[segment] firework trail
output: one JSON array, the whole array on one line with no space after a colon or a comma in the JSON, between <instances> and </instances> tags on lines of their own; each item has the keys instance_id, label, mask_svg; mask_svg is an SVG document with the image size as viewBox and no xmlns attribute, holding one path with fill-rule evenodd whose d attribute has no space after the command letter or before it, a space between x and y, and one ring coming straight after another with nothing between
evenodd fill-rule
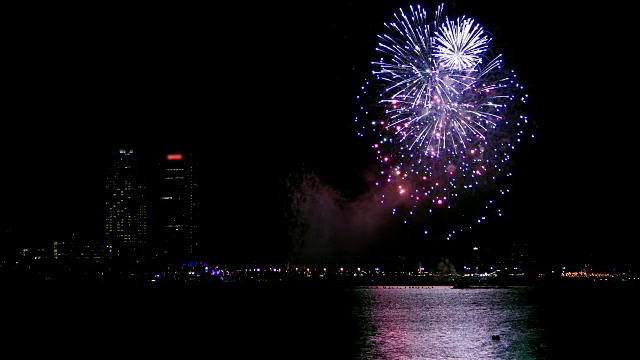
<instances>
[{"instance_id":1,"label":"firework trail","mask_svg":"<svg viewBox=\"0 0 640 360\"><path fill-rule=\"evenodd\" d=\"M373 149L382 166L377 186L382 187L380 203L391 205L394 213L402 207L412 216L420 209L456 209L460 213L469 213L466 208L460 208L466 198L489 193L505 193L509 190L499 188L499 178L510 176L508 168L512 153L524 133L523 128L528 118L519 112L519 105L525 103L527 98L513 71L505 69L501 55L490 57L491 36L474 20L465 16L451 20L443 14L444 4L440 4L432 15L420 6L410 6L407 12L401 8L394 16L394 20L384 24L386 33L378 36L376 51L382 57L372 63L372 78L366 82L359 99L366 102L360 107L364 115L355 119L362 126L358 136L374 136ZM488 208L494 201L490 199L481 207Z\"/></svg>"}]
</instances>

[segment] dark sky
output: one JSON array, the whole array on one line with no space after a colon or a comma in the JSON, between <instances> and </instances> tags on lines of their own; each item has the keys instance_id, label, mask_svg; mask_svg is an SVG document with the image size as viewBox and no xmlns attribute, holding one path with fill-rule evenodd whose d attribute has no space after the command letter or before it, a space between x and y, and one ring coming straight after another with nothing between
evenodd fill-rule
<instances>
[{"instance_id":1,"label":"dark sky","mask_svg":"<svg viewBox=\"0 0 640 360\"><path fill-rule=\"evenodd\" d=\"M205 225L214 240L235 243L234 249L244 249L246 244L260 252L279 247L280 227L272 225L281 219L278 202L283 179L302 168L317 175L323 192L330 194L326 208L336 207L336 198L346 198L338 208L324 213L323 229L331 228L333 238L390 237L376 217L356 205L366 197L367 173L374 162L368 146L354 135L354 100L363 79L369 72L377 36L395 11L415 3L405 1L367 2L329 2L312 3L208 6L148 7L39 7L15 6L5 10L4 70L3 177L5 220L9 227L37 223L30 231L46 238L49 225L60 231L101 232L100 194L109 153L119 144L130 144L146 154L181 149L194 152L202 159ZM493 47L518 74L529 95L529 118L536 123L536 139L515 155L513 196L504 221L477 233L480 238L522 238L544 256L588 261L596 256L613 264L633 261L628 251L633 245L626 234L634 203L630 203L632 168L624 158L633 119L633 105L625 106L623 85L633 83L627 61L626 22L617 20L626 12L621 8L578 8L547 1L464 1L446 4L444 8L472 17L493 33ZM370 247L370 240L360 240L359 249ZM421 4L433 10L438 2Z\"/></svg>"}]
</instances>

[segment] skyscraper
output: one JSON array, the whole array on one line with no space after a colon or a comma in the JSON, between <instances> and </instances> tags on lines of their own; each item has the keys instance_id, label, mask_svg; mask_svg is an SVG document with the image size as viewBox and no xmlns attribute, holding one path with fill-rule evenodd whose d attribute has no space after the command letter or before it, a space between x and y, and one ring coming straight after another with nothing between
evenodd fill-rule
<instances>
[{"instance_id":1,"label":"skyscraper","mask_svg":"<svg viewBox=\"0 0 640 360\"><path fill-rule=\"evenodd\" d=\"M106 189L107 190L105 236L107 248L111 249L110 260L116 267L116 271L124 271L129 272L144 268L148 253L148 205L146 201L146 192L147 188L144 183L143 170L139 159L132 149L121 148L114 152L107 178Z\"/></svg>"},{"instance_id":2,"label":"skyscraper","mask_svg":"<svg viewBox=\"0 0 640 360\"><path fill-rule=\"evenodd\" d=\"M158 256L167 263L172 262L197 261L202 254L198 233L199 211L198 176L197 164L192 154L184 153L164 153L160 161L159 174L155 196L155 207L153 215L154 229L153 239L156 244Z\"/></svg>"}]
</instances>

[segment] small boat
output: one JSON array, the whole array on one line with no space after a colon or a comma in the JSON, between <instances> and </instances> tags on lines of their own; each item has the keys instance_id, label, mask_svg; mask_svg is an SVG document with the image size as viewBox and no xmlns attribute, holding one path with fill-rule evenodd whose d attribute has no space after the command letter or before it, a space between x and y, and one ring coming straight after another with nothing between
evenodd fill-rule
<instances>
[{"instance_id":1,"label":"small boat","mask_svg":"<svg viewBox=\"0 0 640 360\"><path fill-rule=\"evenodd\" d=\"M457 289L470 288L470 286L469 284L464 282L459 282L461 283L453 284L455 285L451 288L453 289Z\"/></svg>"}]
</instances>

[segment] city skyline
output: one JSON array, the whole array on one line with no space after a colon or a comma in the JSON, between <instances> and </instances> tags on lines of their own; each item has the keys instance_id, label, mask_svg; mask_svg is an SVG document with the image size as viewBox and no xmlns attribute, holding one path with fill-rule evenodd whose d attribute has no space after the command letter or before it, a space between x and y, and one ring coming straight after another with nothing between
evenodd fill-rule
<instances>
[{"instance_id":1,"label":"city skyline","mask_svg":"<svg viewBox=\"0 0 640 360\"><path fill-rule=\"evenodd\" d=\"M315 182L305 195L314 199L301 209L302 214L293 214L288 191L295 192L303 188L281 188L271 194L273 203L263 208L272 211L263 218L250 222L241 219L237 222L223 223L230 219L222 214L224 221L212 220L221 214L215 200L220 195L206 188L200 189L202 208L200 231L197 241L203 247L196 257L202 260L236 264L265 263L281 264L286 262L313 265L360 262L369 264L391 262L403 257L407 263L423 263L432 266L443 258L464 259L480 245L480 252L493 259L512 256L515 250L530 261L549 261L550 266L565 264L578 265L582 260L586 266L625 268L631 266L632 262L614 262L612 258L571 256L567 253L550 256L534 243L536 239L530 234L521 238L508 238L519 234L517 227L523 221L510 215L504 217L508 220L490 219L487 225L477 226L466 235L456 236L455 241L444 241L431 237L428 243L410 226L403 225L370 200L362 199L346 202L342 195L312 174L306 173ZM104 216L108 207L104 186L109 183L110 163L105 157L103 164L103 176L99 182L83 184L101 192L85 199L85 204L72 222L61 224L41 222L38 227L21 227L19 221L4 227L19 238L29 240L23 245L51 247L53 241L103 241ZM126 150L136 153L139 164L139 184L148 189L145 195L148 199L147 205L157 203L158 189L161 179L159 171L161 160L171 156L188 156L200 160L197 154L168 151L144 152L121 146L111 150L110 155ZM293 222L301 220L306 222L306 228L296 230ZM146 209L151 213L157 213L158 209L153 207ZM236 232L228 231L234 226L242 227ZM540 234L536 230L530 229L533 235ZM260 223L266 227L255 228ZM518 208L511 205L511 211ZM515 226L508 221L516 221Z\"/></svg>"}]
</instances>

